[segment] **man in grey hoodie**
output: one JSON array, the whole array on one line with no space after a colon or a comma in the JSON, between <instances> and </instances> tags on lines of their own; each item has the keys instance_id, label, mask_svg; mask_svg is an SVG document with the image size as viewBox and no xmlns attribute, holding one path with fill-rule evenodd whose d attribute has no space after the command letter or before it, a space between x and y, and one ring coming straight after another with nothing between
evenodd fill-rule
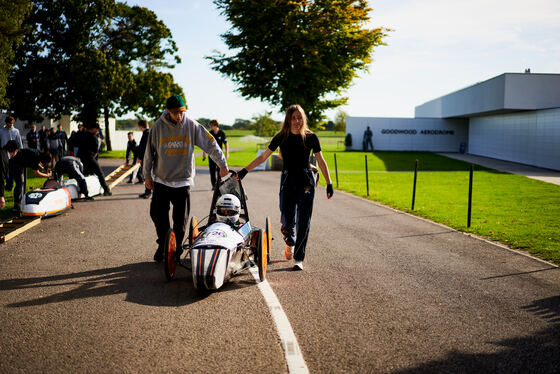
<instances>
[{"instance_id":1,"label":"man in grey hoodie","mask_svg":"<svg viewBox=\"0 0 560 374\"><path fill-rule=\"evenodd\" d=\"M169 216L170 202L173 206L173 229L175 233L177 242L177 253L179 257L182 251L181 247L185 232L190 209L190 186L193 185L195 172L194 165L194 145L200 147L220 168L220 177L226 176L229 171L224 155L214 138L201 124L186 117L186 106L182 96L174 95L166 100L166 109L161 116L155 123L150 132L143 161L143 173L146 188L153 191L153 195L150 207L150 215L155 225L157 236L158 249L154 255L154 261L161 262L163 258L165 238L170 227Z\"/></svg>"}]
</instances>

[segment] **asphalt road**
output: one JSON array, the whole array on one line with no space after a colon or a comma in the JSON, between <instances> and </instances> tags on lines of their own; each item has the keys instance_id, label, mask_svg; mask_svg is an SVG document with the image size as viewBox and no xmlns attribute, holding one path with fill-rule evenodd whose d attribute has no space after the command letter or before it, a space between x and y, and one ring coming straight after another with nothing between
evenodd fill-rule
<instances>
[{"instance_id":1,"label":"asphalt road","mask_svg":"<svg viewBox=\"0 0 560 374\"><path fill-rule=\"evenodd\" d=\"M283 259L283 246L279 227L278 194L279 172L252 172L244 180L252 224L262 228L266 215L270 216L275 237L268 279L289 319L311 373L406 373L427 372L558 373L560 369L560 269L449 229L337 191L330 201L321 187L317 193L304 272L291 271L292 263ZM286 373L287 368L279 338L262 295L249 272L235 278L216 293L194 292L188 270L178 269L178 280L166 282L161 265L153 262L155 231L148 214L149 201L136 198L143 189L141 185L119 185L112 196L75 204L75 209L62 216L52 218L0 246L0 373L74 372L117 373L138 372L257 373ZM200 218L207 216L211 197L209 175L200 172L191 194L193 214Z\"/></svg>"}]
</instances>

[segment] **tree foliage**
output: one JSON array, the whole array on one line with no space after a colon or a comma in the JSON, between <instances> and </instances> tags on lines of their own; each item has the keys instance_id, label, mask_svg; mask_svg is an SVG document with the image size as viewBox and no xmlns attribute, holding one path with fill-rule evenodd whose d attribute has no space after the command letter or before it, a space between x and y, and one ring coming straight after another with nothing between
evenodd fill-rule
<instances>
[{"instance_id":1,"label":"tree foliage","mask_svg":"<svg viewBox=\"0 0 560 374\"><path fill-rule=\"evenodd\" d=\"M253 117L252 126L251 126L254 130L256 136L269 137L273 136L280 130L281 124L280 122L276 121L271 118L271 112L264 112L266 113Z\"/></svg>"},{"instance_id":2,"label":"tree foliage","mask_svg":"<svg viewBox=\"0 0 560 374\"><path fill-rule=\"evenodd\" d=\"M114 0L33 0L33 9L26 23L31 30L25 37L16 57L15 67L10 79L9 95L12 100L12 109L19 118L33 120L44 116L56 118L64 114L79 113L78 119L85 123L95 122L101 113L111 115L135 112L138 116L157 117L163 108L165 99L173 93L182 94L182 89L175 83L171 75L160 70L172 67L180 61L176 54L176 45L168 28L154 13L146 8L119 3Z\"/></svg>"},{"instance_id":3,"label":"tree foliage","mask_svg":"<svg viewBox=\"0 0 560 374\"><path fill-rule=\"evenodd\" d=\"M334 127L334 131L345 132L346 128L346 119L347 115L344 111L340 110L339 109L337 113L335 116Z\"/></svg>"},{"instance_id":4,"label":"tree foliage","mask_svg":"<svg viewBox=\"0 0 560 374\"><path fill-rule=\"evenodd\" d=\"M6 97L6 89L8 82L8 77L13 66L14 52L20 44L24 34L25 30L23 22L32 7L31 0L0 0L0 92L0 108L6 108L9 103Z\"/></svg>"},{"instance_id":5,"label":"tree foliage","mask_svg":"<svg viewBox=\"0 0 560 374\"><path fill-rule=\"evenodd\" d=\"M388 29L380 28L370 30L363 27L369 20L370 9L366 0L215 0L214 2L232 25L232 30L221 35L232 54L228 55L218 52L208 57L214 69L233 80L237 85L237 89L245 98L259 98L285 110L289 105L298 103L305 109L312 126L321 121L323 111L346 103L348 98L341 96L342 91L348 88L359 71L367 71L372 58L373 48L382 44Z\"/></svg>"}]
</instances>

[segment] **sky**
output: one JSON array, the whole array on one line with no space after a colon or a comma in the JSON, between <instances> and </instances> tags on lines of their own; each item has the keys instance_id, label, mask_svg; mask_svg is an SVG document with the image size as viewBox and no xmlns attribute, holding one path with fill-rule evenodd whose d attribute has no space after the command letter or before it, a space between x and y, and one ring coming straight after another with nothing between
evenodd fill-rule
<instances>
[{"instance_id":1,"label":"sky","mask_svg":"<svg viewBox=\"0 0 560 374\"><path fill-rule=\"evenodd\" d=\"M368 28L384 27L392 30L385 39L386 46L375 47L369 72L362 72L344 94L349 100L347 105L325 112L328 119L333 119L339 109L351 116L380 117L414 117L414 107L441 96L505 73L522 73L528 68L534 73L560 73L560 0L378 0L368 2L372 9ZM212 54L214 50L225 52L227 48L220 37L230 26L211 0L127 0L128 5L139 5L153 10L171 31L182 60L172 71L175 81L183 87L188 105L188 115L192 118L213 118L226 125L232 125L236 118L248 119L271 110L273 118L283 120L283 115L277 108L255 99L247 100L237 93L232 82L211 69L204 57Z\"/></svg>"}]
</instances>

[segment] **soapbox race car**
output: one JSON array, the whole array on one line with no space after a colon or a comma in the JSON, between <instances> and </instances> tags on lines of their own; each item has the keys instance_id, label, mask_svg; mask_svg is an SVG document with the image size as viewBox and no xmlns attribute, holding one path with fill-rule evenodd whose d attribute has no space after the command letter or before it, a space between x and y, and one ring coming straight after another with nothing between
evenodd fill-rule
<instances>
[{"instance_id":1,"label":"soapbox race car","mask_svg":"<svg viewBox=\"0 0 560 374\"><path fill-rule=\"evenodd\" d=\"M218 179L215 187L209 214L205 225L201 225L194 216L190 219L186 243L176 243L175 234L171 228L167 233L164 249L163 263L165 275L168 281L173 280L178 265L191 270L193 283L196 289L217 290L233 276L244 270L256 265L258 269L260 281L265 281L272 237L271 238L270 218L266 217L264 230L252 226L249 217L246 201L246 196L241 183L236 177L236 173L232 171L225 179ZM177 250L178 244L182 250ZM228 213L232 209L236 210Z\"/></svg>"}]
</instances>

